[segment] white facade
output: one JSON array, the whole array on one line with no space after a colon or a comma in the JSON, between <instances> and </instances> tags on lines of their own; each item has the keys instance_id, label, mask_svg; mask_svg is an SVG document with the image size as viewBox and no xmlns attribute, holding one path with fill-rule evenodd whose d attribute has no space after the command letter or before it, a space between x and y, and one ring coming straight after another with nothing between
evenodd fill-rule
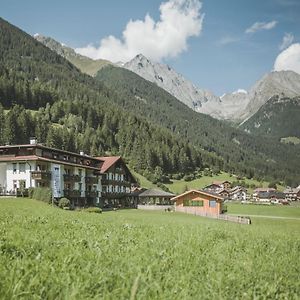
<instances>
[{"instance_id":1,"label":"white facade","mask_svg":"<svg viewBox=\"0 0 300 300\"><path fill-rule=\"evenodd\" d=\"M13 161L11 162L0 162L0 193L5 194L15 194L17 190L23 188L27 189L31 187L37 187L40 180L33 179L32 175L32 171L41 171L41 167L46 169L42 171L47 171L51 172L51 178L47 181L55 198L59 198L65 196L64 191L68 189L68 184L64 180L64 175L71 171L70 175L80 175L80 181L71 183L69 189L79 191L78 197L85 197L88 186L86 183L86 177L94 177L92 169L91 171L84 168L71 166L58 163L49 162L25 161ZM97 192L96 203L99 203L101 195L101 176L98 176L98 180L90 184L89 187L90 191Z\"/></svg>"},{"instance_id":2,"label":"white facade","mask_svg":"<svg viewBox=\"0 0 300 300\"><path fill-rule=\"evenodd\" d=\"M36 169L36 165L35 161L29 161L25 162L10 162L0 163L0 182L1 188L3 193L14 193L17 189L24 188L35 187L35 181L31 177L31 171Z\"/></svg>"}]
</instances>

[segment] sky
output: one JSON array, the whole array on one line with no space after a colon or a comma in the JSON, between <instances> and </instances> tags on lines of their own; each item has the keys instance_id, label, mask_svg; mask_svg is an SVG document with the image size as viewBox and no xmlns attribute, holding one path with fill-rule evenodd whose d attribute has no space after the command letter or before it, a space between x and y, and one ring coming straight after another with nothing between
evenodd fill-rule
<instances>
[{"instance_id":1,"label":"sky","mask_svg":"<svg viewBox=\"0 0 300 300\"><path fill-rule=\"evenodd\" d=\"M30 34L38 33L50 37L75 49L80 53L93 58L103 58L116 62L121 61L126 62L141 52L152 60L168 64L199 87L207 89L218 95L241 89L247 90L265 74L273 70L293 70L300 73L300 0L194 0L84 0L45 1L37 0L0 0L0 16Z\"/></svg>"}]
</instances>

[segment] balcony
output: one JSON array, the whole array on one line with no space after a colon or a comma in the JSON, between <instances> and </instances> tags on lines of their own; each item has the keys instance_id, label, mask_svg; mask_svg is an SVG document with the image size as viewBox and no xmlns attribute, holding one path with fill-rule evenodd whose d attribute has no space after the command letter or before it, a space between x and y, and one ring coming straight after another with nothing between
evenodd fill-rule
<instances>
[{"instance_id":1,"label":"balcony","mask_svg":"<svg viewBox=\"0 0 300 300\"><path fill-rule=\"evenodd\" d=\"M64 181L67 182L79 182L81 181L81 177L78 175L64 174L63 177L64 177Z\"/></svg>"},{"instance_id":2,"label":"balcony","mask_svg":"<svg viewBox=\"0 0 300 300\"><path fill-rule=\"evenodd\" d=\"M98 197L98 191L86 191L85 193L86 197L88 197L93 198Z\"/></svg>"},{"instance_id":3,"label":"balcony","mask_svg":"<svg viewBox=\"0 0 300 300\"><path fill-rule=\"evenodd\" d=\"M127 181L115 180L106 179L102 179L101 181L102 185L116 185L120 186L131 187L131 183Z\"/></svg>"},{"instance_id":4,"label":"balcony","mask_svg":"<svg viewBox=\"0 0 300 300\"><path fill-rule=\"evenodd\" d=\"M96 177L85 177L85 180L86 184L98 184L98 178Z\"/></svg>"},{"instance_id":5,"label":"balcony","mask_svg":"<svg viewBox=\"0 0 300 300\"><path fill-rule=\"evenodd\" d=\"M63 191L64 193L64 197L68 197L73 198L82 196L81 195L81 191L77 190L65 190Z\"/></svg>"},{"instance_id":6,"label":"balcony","mask_svg":"<svg viewBox=\"0 0 300 300\"><path fill-rule=\"evenodd\" d=\"M47 180L47 181L51 180L51 172L43 170L38 170L40 171L31 171L31 178L35 180Z\"/></svg>"},{"instance_id":7,"label":"balcony","mask_svg":"<svg viewBox=\"0 0 300 300\"><path fill-rule=\"evenodd\" d=\"M125 196L129 195L129 193L123 192L102 192L101 194L101 198L110 199L114 199L123 198Z\"/></svg>"}]
</instances>

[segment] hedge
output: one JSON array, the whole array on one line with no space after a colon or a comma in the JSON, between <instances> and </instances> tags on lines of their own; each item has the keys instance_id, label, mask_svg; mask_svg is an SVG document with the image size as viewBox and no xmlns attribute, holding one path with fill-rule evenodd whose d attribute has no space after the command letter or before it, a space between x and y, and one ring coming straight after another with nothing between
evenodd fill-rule
<instances>
[{"instance_id":1,"label":"hedge","mask_svg":"<svg viewBox=\"0 0 300 300\"><path fill-rule=\"evenodd\" d=\"M47 203L51 203L52 201L52 193L50 188L44 187L37 187L30 190L29 195L29 197L34 199L42 201Z\"/></svg>"}]
</instances>

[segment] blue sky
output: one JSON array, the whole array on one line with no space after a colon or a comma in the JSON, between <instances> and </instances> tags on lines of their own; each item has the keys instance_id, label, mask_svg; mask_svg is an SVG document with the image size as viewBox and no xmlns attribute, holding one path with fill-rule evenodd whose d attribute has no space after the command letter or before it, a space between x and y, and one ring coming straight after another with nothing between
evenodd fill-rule
<instances>
[{"instance_id":1,"label":"blue sky","mask_svg":"<svg viewBox=\"0 0 300 300\"><path fill-rule=\"evenodd\" d=\"M183 28L182 33L182 40L177 43L169 30L165 29L166 34L159 42L154 41L160 50L153 49L149 46L149 55L169 65L200 87L208 89L219 95L242 88L247 90L266 73L272 70L277 56L292 44L300 43L300 0L233 0L223 1L211 0L201 1L202 6L197 6L198 0L167 0L163 1L153 0L114 0L106 1L98 0L74 1L6 0L1 0L0 16L27 32L31 34L38 33L49 36L74 48L86 49L87 45L92 45L93 55L102 55L112 45L116 45L116 52L125 51L127 46L122 38L122 34L130 20L134 21L139 20L142 28L145 24L145 17L147 13L150 17L149 22L154 22L154 27L161 19L162 15L161 4L168 2L187 3L191 4L189 16L194 16L194 23L189 23L188 17L184 19L178 18L179 29ZM143 43L141 38L136 40L130 51L120 57L128 57L141 48L147 50L148 44ZM110 35L114 36L113 41L106 41L106 49L103 45L99 48L100 42ZM172 8L165 6L165 15L169 16ZM167 29L168 21L162 26ZM281 44L285 35L285 45ZM133 28L128 35L132 36ZM198 17L193 13L198 12Z\"/></svg>"}]
</instances>

